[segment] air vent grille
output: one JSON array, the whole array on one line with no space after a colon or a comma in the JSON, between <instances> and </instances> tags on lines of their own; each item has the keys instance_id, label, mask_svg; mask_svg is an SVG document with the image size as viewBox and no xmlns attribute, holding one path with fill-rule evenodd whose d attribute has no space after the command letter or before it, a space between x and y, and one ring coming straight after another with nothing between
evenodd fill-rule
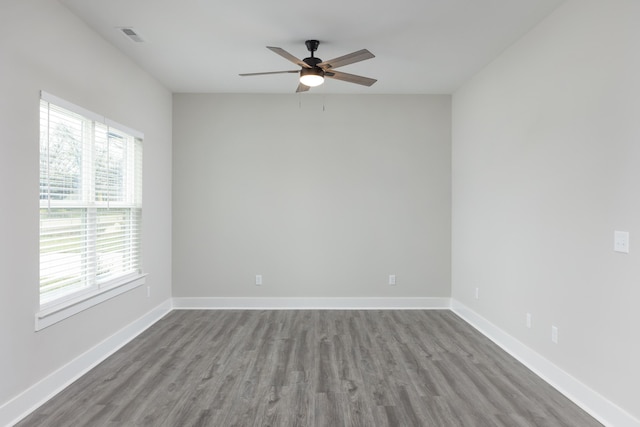
<instances>
[{"instance_id":1,"label":"air vent grille","mask_svg":"<svg viewBox=\"0 0 640 427\"><path fill-rule=\"evenodd\" d=\"M130 28L120 28L120 31L127 37L131 40L137 43L141 43L145 41L143 39L134 29Z\"/></svg>"}]
</instances>

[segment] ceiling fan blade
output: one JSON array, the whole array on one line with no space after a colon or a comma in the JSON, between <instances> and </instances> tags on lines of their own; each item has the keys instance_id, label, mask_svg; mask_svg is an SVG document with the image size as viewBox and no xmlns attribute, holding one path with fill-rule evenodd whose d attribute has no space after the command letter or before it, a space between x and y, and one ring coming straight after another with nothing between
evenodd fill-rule
<instances>
[{"instance_id":1,"label":"ceiling fan blade","mask_svg":"<svg viewBox=\"0 0 640 427\"><path fill-rule=\"evenodd\" d=\"M291 70L289 71L280 71L268 72L248 73L239 74L239 76L246 76L265 75L273 74L292 73L298 73L301 71L297 70Z\"/></svg>"},{"instance_id":2,"label":"ceiling fan blade","mask_svg":"<svg viewBox=\"0 0 640 427\"><path fill-rule=\"evenodd\" d=\"M371 86L378 80L370 78L351 74L331 70L325 72L325 77L362 85L367 86Z\"/></svg>"},{"instance_id":3,"label":"ceiling fan blade","mask_svg":"<svg viewBox=\"0 0 640 427\"><path fill-rule=\"evenodd\" d=\"M331 60L320 62L318 66L324 69L331 69L340 67L376 57L366 49L363 49Z\"/></svg>"},{"instance_id":4,"label":"ceiling fan blade","mask_svg":"<svg viewBox=\"0 0 640 427\"><path fill-rule=\"evenodd\" d=\"M301 83L300 82L296 90L296 93L303 92L309 91L310 87L305 85Z\"/></svg>"},{"instance_id":5,"label":"ceiling fan blade","mask_svg":"<svg viewBox=\"0 0 640 427\"><path fill-rule=\"evenodd\" d=\"M304 62L283 49L278 47L273 47L267 46L268 49L288 60L293 63L298 65L304 68L311 68L311 66L310 66Z\"/></svg>"}]
</instances>

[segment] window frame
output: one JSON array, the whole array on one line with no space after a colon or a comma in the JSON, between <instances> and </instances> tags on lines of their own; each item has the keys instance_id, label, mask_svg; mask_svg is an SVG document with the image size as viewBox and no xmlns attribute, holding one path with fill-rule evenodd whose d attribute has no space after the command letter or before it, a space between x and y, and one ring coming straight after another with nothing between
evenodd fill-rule
<instances>
[{"instance_id":1,"label":"window frame","mask_svg":"<svg viewBox=\"0 0 640 427\"><path fill-rule=\"evenodd\" d=\"M137 168L142 168L142 158L139 163L134 165L132 171L140 174L139 187L132 196L135 200L128 202L123 202L108 200L107 204L84 200L84 196L80 196L81 201L73 200L56 200L53 207L49 204L51 199L40 200L39 210L45 208L62 209L66 206L85 209L85 215L89 216L91 211L96 213L101 209L128 209L128 215L140 215L139 220L136 222L139 248L138 267L137 271L116 276L100 281L98 274L94 271L90 285L76 291L48 301L42 302L41 280L38 285L39 309L35 315L35 330L38 331L123 293L144 285L146 276L142 268L142 201L141 197L142 185L142 170L135 172ZM39 105L44 102L69 111L91 122L92 133L97 125L106 126L108 138L112 129L118 133L134 138L131 148L127 146L127 150L139 150L142 157L142 143L144 139L144 134L41 90ZM91 175L98 173L94 164L89 164L92 171ZM86 150L86 144L83 140L81 150ZM90 251L89 255L97 259L97 255ZM101 235L96 235L95 245ZM83 154L83 165L87 161ZM42 228L42 217L39 223ZM92 139L91 146L96 143ZM96 223L92 225L97 227L97 218ZM97 265L98 261L91 265ZM126 185L137 185L130 183ZM39 265L43 262L41 258ZM41 236L39 232L39 241Z\"/></svg>"}]
</instances>

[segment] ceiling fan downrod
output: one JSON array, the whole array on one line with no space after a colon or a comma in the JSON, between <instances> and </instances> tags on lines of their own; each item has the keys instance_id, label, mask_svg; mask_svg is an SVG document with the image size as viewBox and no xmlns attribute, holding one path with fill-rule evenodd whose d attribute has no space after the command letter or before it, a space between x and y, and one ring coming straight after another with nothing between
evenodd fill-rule
<instances>
[{"instance_id":1,"label":"ceiling fan downrod","mask_svg":"<svg viewBox=\"0 0 640 427\"><path fill-rule=\"evenodd\" d=\"M319 40L306 40L305 44L307 48L310 52L311 56L302 60L311 67L318 68L318 72L320 68L316 66L323 61L321 59L314 56L314 53L317 49L319 45Z\"/></svg>"}]
</instances>

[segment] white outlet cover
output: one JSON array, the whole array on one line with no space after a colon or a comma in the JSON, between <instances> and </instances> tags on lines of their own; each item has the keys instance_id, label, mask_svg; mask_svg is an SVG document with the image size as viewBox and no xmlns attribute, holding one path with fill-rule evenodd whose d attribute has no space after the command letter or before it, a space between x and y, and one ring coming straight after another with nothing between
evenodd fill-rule
<instances>
[{"instance_id":1,"label":"white outlet cover","mask_svg":"<svg viewBox=\"0 0 640 427\"><path fill-rule=\"evenodd\" d=\"M622 253L629 253L629 232L621 231L614 231L614 251Z\"/></svg>"},{"instance_id":2,"label":"white outlet cover","mask_svg":"<svg viewBox=\"0 0 640 427\"><path fill-rule=\"evenodd\" d=\"M551 331L551 338L552 342L557 344L558 342L558 328L554 326L552 326Z\"/></svg>"}]
</instances>

